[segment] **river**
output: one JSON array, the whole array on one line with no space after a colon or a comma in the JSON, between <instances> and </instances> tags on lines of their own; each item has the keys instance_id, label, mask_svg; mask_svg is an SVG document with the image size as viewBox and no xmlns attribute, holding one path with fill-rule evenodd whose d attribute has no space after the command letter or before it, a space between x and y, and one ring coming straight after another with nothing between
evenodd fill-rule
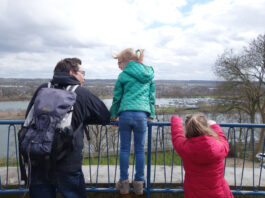
<instances>
[{"instance_id":1,"label":"river","mask_svg":"<svg viewBox=\"0 0 265 198\"><path fill-rule=\"evenodd\" d=\"M157 98L156 101L156 106L161 107L174 107L172 106L179 107L198 107L199 104L204 103L212 104L214 103L214 99L212 98ZM29 101L3 101L5 102L0 102L0 112L15 112L23 110L27 110L26 109L29 103ZM109 109L112 103L112 99L104 99L102 100Z\"/></svg>"}]
</instances>

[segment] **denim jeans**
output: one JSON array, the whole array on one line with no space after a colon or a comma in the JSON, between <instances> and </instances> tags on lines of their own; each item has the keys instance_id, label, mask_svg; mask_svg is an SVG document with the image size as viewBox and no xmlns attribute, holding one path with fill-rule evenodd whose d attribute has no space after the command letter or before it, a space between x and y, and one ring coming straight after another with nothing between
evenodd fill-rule
<instances>
[{"instance_id":1,"label":"denim jeans","mask_svg":"<svg viewBox=\"0 0 265 198\"><path fill-rule=\"evenodd\" d=\"M87 198L87 195L85 189L85 185L84 176L82 171L70 172L56 171L54 174L53 180L52 184L47 173L45 170L38 167L32 167L31 180L29 191L30 198L56 198L56 188L62 195L62 197L67 198Z\"/></svg>"},{"instance_id":2,"label":"denim jeans","mask_svg":"<svg viewBox=\"0 0 265 198\"><path fill-rule=\"evenodd\" d=\"M147 115L145 112L135 111L125 111L120 114L119 119L120 144L120 180L127 180L129 175L128 172L129 164L129 160L131 144L131 136L132 130L134 133L134 152L136 161L135 166L136 171L134 179L136 181L143 181L144 179L145 156L144 148L147 124Z\"/></svg>"}]
</instances>

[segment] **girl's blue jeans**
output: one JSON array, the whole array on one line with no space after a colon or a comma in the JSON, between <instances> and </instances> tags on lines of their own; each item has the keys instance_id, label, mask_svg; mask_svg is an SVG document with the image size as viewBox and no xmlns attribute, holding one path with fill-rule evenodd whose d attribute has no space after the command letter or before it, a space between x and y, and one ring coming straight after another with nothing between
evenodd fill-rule
<instances>
[{"instance_id":1,"label":"girl's blue jeans","mask_svg":"<svg viewBox=\"0 0 265 198\"><path fill-rule=\"evenodd\" d=\"M145 154L144 149L146 133L147 123L147 113L139 111L125 111L120 114L119 119L120 144L120 180L127 180L129 175L128 172L129 164L129 160L131 144L131 135L133 130L134 136L134 153L136 162L135 163L135 170L136 168L134 180L137 181L143 181L144 179L145 158Z\"/></svg>"}]
</instances>

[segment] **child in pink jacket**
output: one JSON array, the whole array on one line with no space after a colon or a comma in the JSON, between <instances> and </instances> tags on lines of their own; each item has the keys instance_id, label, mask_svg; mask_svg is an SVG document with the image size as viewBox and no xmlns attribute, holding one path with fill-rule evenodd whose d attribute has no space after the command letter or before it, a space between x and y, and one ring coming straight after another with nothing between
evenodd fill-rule
<instances>
[{"instance_id":1,"label":"child in pink jacket","mask_svg":"<svg viewBox=\"0 0 265 198\"><path fill-rule=\"evenodd\" d=\"M213 121L208 121L203 114L195 114L194 115L188 116L185 121L185 135L183 130L182 119L176 115L171 118L171 128L172 142L175 149L182 159L185 172L184 189L185 197L188 198L229 198L234 197L224 177L224 160L229 150L229 146L226 138L224 135L220 126Z\"/></svg>"}]
</instances>

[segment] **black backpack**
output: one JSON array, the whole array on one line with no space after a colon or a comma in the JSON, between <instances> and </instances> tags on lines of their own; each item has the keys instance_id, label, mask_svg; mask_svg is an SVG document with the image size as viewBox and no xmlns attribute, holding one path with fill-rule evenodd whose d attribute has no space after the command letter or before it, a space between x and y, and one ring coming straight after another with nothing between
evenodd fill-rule
<instances>
[{"instance_id":1,"label":"black backpack","mask_svg":"<svg viewBox=\"0 0 265 198\"><path fill-rule=\"evenodd\" d=\"M28 173L30 176L31 161L47 164L46 162L53 164L62 159L66 154L68 149L73 149L73 142L74 132L71 125L72 118L73 106L76 100L76 95L75 90L79 85L69 85L65 90L51 87L51 83L49 83L47 88L40 89L35 99L34 103L27 116L24 124L18 133L19 147L19 154L21 174L21 179L27 181L27 177L26 173L25 164L28 164ZM82 124L76 129L80 131Z\"/></svg>"}]
</instances>

